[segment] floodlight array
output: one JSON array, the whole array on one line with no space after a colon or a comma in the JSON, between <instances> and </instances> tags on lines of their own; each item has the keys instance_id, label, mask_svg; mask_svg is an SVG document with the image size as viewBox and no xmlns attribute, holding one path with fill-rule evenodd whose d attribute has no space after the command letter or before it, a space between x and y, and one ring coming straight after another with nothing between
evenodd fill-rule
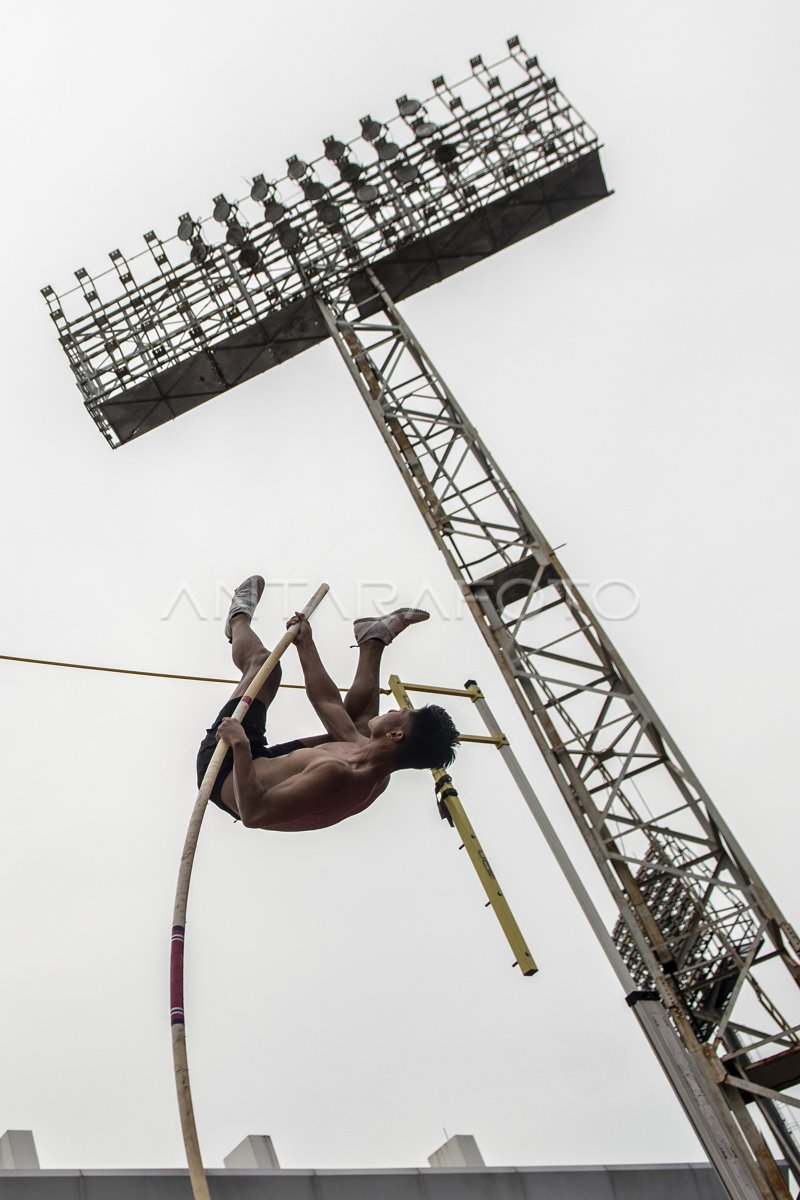
<instances>
[{"instance_id":1,"label":"floodlight array","mask_svg":"<svg viewBox=\"0 0 800 1200\"><path fill-rule=\"evenodd\" d=\"M478 55L467 78L451 88L441 76L433 81L433 95L424 102L403 95L396 101L397 114L385 121L368 115L361 119L359 135L347 142L332 135L325 139L323 154L312 160L289 157L285 175L273 181L258 173L247 195L237 199L215 196L212 216L180 215L175 236L164 241L153 232L145 233L146 250L128 260L118 249L110 253L112 268L92 278L84 268L76 272L79 287L59 295L50 287L42 289L87 407L112 446L120 441L101 411L103 404L150 378L280 310L319 285L338 286L357 270L448 225L597 148L597 136L537 62L512 37L507 57L488 67Z\"/></svg>"}]
</instances>

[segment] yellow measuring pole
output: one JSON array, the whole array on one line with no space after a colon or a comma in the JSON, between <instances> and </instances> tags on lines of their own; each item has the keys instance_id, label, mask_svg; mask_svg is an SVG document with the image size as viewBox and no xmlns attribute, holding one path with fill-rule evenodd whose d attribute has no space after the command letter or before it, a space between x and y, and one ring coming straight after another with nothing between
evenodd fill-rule
<instances>
[{"instance_id":1,"label":"yellow measuring pole","mask_svg":"<svg viewBox=\"0 0 800 1200\"><path fill-rule=\"evenodd\" d=\"M446 771L437 768L432 770L438 802L441 811L456 829L473 865L515 958L515 963L526 977L537 973L538 968L529 949L464 809L452 779ZM395 674L389 677L389 686L399 707L406 709L414 709L408 694L409 689L470 697L472 692L449 692L445 688L419 687L404 684ZM497 745L496 738L472 738Z\"/></svg>"}]
</instances>

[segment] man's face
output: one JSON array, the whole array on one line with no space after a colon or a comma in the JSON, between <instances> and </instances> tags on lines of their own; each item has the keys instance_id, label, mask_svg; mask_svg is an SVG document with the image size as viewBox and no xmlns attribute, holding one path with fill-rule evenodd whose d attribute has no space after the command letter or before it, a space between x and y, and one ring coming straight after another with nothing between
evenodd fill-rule
<instances>
[{"instance_id":1,"label":"man's face","mask_svg":"<svg viewBox=\"0 0 800 1200\"><path fill-rule=\"evenodd\" d=\"M398 733L406 734L412 715L411 710L404 710L394 709L370 719L368 726L371 739L394 735Z\"/></svg>"}]
</instances>

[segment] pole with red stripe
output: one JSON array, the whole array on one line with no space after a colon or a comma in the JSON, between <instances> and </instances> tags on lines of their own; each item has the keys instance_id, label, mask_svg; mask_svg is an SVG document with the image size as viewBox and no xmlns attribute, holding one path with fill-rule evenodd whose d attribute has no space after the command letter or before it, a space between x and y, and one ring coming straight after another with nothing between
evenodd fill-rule
<instances>
[{"instance_id":1,"label":"pole with red stripe","mask_svg":"<svg viewBox=\"0 0 800 1200\"><path fill-rule=\"evenodd\" d=\"M211 791L228 748L224 742L219 741L204 776L188 826L178 875L172 925L170 968L170 1004L174 1069L182 1131L194 1200L211 1200L199 1145L190 1085L185 1030L184 995L184 952L187 903L192 870L200 829ZM255 676L250 687L251 695L243 696L232 715L235 720L242 720L252 702L288 647L297 637L297 625L287 630ZM330 589L322 583L303 610L304 616L309 617Z\"/></svg>"}]
</instances>

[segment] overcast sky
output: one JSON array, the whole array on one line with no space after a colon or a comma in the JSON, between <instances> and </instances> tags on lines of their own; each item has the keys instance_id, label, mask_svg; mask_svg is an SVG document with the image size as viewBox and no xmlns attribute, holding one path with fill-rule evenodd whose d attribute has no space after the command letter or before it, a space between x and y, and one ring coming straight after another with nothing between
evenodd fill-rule
<instances>
[{"instance_id":1,"label":"overcast sky","mask_svg":"<svg viewBox=\"0 0 800 1200\"><path fill-rule=\"evenodd\" d=\"M275 640L290 610L326 579L334 591L315 624L322 653L342 683L354 667L349 621L382 601L435 598L435 618L403 636L384 661L405 678L453 686L478 679L610 923L614 916L561 801L347 373L328 343L113 453L85 413L38 288L70 286L75 268L105 269L110 248L136 253L148 228L171 236L179 212L207 213L217 192L242 195L254 173L281 176L287 155L314 157L328 133L351 138L362 114L389 115L399 94L427 96L433 75L460 79L474 53L496 60L515 32L600 134L611 198L404 304L402 311L575 578L607 612L609 632L779 900L796 919L798 810L795 772L797 645L797 7L788 3L538 2L272 5L141 0L135 5L48 2L17 6L7 19L4 58L3 434L0 444L4 516L1 653L223 677L231 672L222 626L225 591L256 570L271 582L256 628ZM204 1159L212 1167L247 1133L271 1133L285 1167L417 1166L451 1133L472 1133L492 1165L699 1159L701 1152L528 812L492 749L464 747L453 776L541 970L532 980L520 977L454 832L437 818L429 776L404 774L368 813L330 830L291 836L246 830L211 809L202 832L189 907L186 1029ZM3 918L0 1128L33 1128L43 1167L183 1166L168 1024L168 939L179 854L195 795L195 745L228 694L224 685L159 681L0 663L4 744L0 896ZM304 697L284 691L272 714L274 741L317 731ZM458 723L474 728L474 714L453 707ZM635 593L636 614L615 621ZM300 680L290 652L285 678Z\"/></svg>"}]
</instances>

